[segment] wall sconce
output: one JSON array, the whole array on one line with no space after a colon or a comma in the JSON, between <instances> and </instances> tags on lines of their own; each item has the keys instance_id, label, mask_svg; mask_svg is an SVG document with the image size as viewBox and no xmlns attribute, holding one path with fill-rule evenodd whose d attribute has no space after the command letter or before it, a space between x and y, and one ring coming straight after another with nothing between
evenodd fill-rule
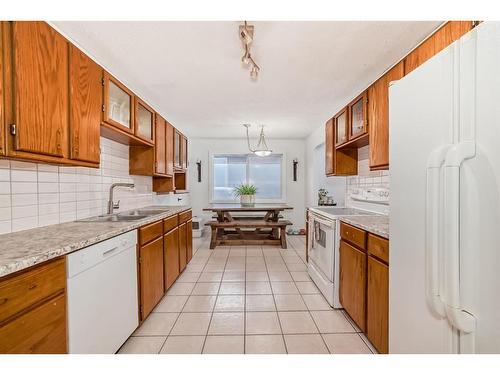
<instances>
[{"instance_id":1,"label":"wall sconce","mask_svg":"<svg viewBox=\"0 0 500 375\"><path fill-rule=\"evenodd\" d=\"M294 159L293 160L293 181L297 181L297 175L298 159L296 158Z\"/></svg>"},{"instance_id":2,"label":"wall sconce","mask_svg":"<svg viewBox=\"0 0 500 375\"><path fill-rule=\"evenodd\" d=\"M201 182L201 168L202 164L201 160L198 159L196 162L197 168L197 176L198 182Z\"/></svg>"}]
</instances>

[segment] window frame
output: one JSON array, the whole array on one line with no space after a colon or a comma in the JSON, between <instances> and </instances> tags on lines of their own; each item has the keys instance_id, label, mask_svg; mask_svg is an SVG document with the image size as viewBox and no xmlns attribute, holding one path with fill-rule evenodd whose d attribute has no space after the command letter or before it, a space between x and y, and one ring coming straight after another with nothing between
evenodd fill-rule
<instances>
[{"instance_id":1,"label":"window frame","mask_svg":"<svg viewBox=\"0 0 500 375\"><path fill-rule=\"evenodd\" d=\"M250 153L221 152L209 152L209 203L239 203L238 198L234 198L229 200L214 199L214 157L219 156L256 156ZM277 153L279 152L271 154L274 156L281 156L281 198L260 198L256 197L255 200L256 203L286 203L286 183L287 179L286 174L286 157L285 153ZM248 168L247 170L247 179L248 177Z\"/></svg>"}]
</instances>

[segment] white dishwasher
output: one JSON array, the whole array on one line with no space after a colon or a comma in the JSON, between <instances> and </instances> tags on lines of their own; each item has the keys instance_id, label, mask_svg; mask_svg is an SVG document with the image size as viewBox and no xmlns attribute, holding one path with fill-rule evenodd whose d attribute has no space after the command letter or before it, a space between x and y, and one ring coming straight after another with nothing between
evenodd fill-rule
<instances>
[{"instance_id":1,"label":"white dishwasher","mask_svg":"<svg viewBox=\"0 0 500 375\"><path fill-rule=\"evenodd\" d=\"M114 354L137 327L138 323L137 261L136 247L138 231L134 230L96 244L75 252L67 256L68 331L69 353L92 354Z\"/></svg>"}]
</instances>

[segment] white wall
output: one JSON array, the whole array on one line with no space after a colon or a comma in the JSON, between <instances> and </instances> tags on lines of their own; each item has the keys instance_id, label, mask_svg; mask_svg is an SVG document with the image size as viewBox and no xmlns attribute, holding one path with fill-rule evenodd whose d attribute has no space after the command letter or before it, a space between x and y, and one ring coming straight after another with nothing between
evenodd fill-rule
<instances>
[{"instance_id":1,"label":"white wall","mask_svg":"<svg viewBox=\"0 0 500 375\"><path fill-rule=\"evenodd\" d=\"M197 216L210 216L210 214L203 213L202 209L209 204L209 153L248 153L248 148L246 138L231 139L189 138L189 177L188 188L190 192L191 204L193 208L193 214ZM305 151L305 141L300 139L268 139L268 146L276 153L282 153L285 157L285 163L286 183L285 187L286 199L286 203L295 208L291 211L288 211L283 214L293 222L293 228L303 228L305 224L305 189L307 177L305 173L306 160ZM197 183L197 174L196 161L201 159L202 165L202 183ZM298 158L298 178L296 182L293 181L293 167L292 162L294 158ZM256 140L251 140L252 144L256 144Z\"/></svg>"},{"instance_id":2,"label":"white wall","mask_svg":"<svg viewBox=\"0 0 500 375\"><path fill-rule=\"evenodd\" d=\"M358 175L346 177L326 177L324 171L324 152L325 132L324 125L317 128L306 140L307 177L306 190L306 200L308 206L317 205L317 189L324 186L337 201L339 206L341 206L341 200L336 197L345 193L344 202L346 206L351 206L353 202L349 199L349 195L352 189L370 187L380 187L389 188L389 171L369 171L369 146L358 149Z\"/></svg>"},{"instance_id":3,"label":"white wall","mask_svg":"<svg viewBox=\"0 0 500 375\"><path fill-rule=\"evenodd\" d=\"M328 195L333 197L339 208L345 206L346 184L346 177L327 177L325 173L325 145L323 142L313 150L313 183L312 187L314 192L316 193L314 205L317 205L317 193L320 188L326 189L328 191Z\"/></svg>"},{"instance_id":4,"label":"white wall","mask_svg":"<svg viewBox=\"0 0 500 375\"><path fill-rule=\"evenodd\" d=\"M120 182L135 183L135 189L116 188L114 200L120 200L120 211L151 205L153 201L152 178L144 176L129 176L129 147L101 137L101 159L100 168L66 167L17 161L0 160L0 234L65 222L98 215L106 213L109 187L113 183Z\"/></svg>"}]
</instances>

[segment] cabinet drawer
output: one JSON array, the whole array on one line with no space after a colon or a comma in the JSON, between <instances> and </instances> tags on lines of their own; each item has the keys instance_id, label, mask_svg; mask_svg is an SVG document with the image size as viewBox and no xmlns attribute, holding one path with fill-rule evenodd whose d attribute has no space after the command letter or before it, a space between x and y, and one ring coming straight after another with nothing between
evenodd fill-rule
<instances>
[{"instance_id":1,"label":"cabinet drawer","mask_svg":"<svg viewBox=\"0 0 500 375\"><path fill-rule=\"evenodd\" d=\"M139 229L139 242L141 246L163 235L163 223L161 220L144 226Z\"/></svg>"},{"instance_id":2,"label":"cabinet drawer","mask_svg":"<svg viewBox=\"0 0 500 375\"><path fill-rule=\"evenodd\" d=\"M179 214L179 224L183 223L187 221L192 218L192 211L190 210L186 211L185 211Z\"/></svg>"},{"instance_id":3,"label":"cabinet drawer","mask_svg":"<svg viewBox=\"0 0 500 375\"><path fill-rule=\"evenodd\" d=\"M365 231L350 225L341 222L340 229L341 238L354 245L361 249L366 250L366 233Z\"/></svg>"},{"instance_id":4,"label":"cabinet drawer","mask_svg":"<svg viewBox=\"0 0 500 375\"><path fill-rule=\"evenodd\" d=\"M66 335L66 298L64 293L33 309L0 327L0 353L23 354L61 354L67 352Z\"/></svg>"},{"instance_id":5,"label":"cabinet drawer","mask_svg":"<svg viewBox=\"0 0 500 375\"><path fill-rule=\"evenodd\" d=\"M178 215L174 215L163 220L163 233L166 233L178 226Z\"/></svg>"},{"instance_id":6,"label":"cabinet drawer","mask_svg":"<svg viewBox=\"0 0 500 375\"><path fill-rule=\"evenodd\" d=\"M65 289L66 280L65 265L65 258L61 258L35 267L18 275L7 277L4 281L0 281L0 323L19 312L40 301Z\"/></svg>"},{"instance_id":7,"label":"cabinet drawer","mask_svg":"<svg viewBox=\"0 0 500 375\"><path fill-rule=\"evenodd\" d=\"M374 235L370 233L368 235L368 239L367 244L368 252L372 255L387 263L389 262L389 241L381 237Z\"/></svg>"}]
</instances>

